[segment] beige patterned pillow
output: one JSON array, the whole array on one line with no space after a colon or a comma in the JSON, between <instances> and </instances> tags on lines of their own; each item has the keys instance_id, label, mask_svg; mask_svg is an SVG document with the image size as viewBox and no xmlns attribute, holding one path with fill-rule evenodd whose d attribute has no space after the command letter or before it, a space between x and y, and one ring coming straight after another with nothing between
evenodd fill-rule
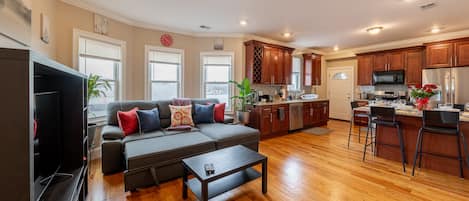
<instances>
[{"instance_id":1,"label":"beige patterned pillow","mask_svg":"<svg viewBox=\"0 0 469 201\"><path fill-rule=\"evenodd\" d=\"M192 111L192 105L180 106L169 105L171 113L171 127L174 127L183 125L187 125L194 126L194 124L192 118L192 114L191 109Z\"/></svg>"}]
</instances>

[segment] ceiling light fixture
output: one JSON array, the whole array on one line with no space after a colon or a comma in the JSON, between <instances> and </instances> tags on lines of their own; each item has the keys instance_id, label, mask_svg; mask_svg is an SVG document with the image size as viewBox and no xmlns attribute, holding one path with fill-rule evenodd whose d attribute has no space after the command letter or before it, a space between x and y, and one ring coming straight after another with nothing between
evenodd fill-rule
<instances>
[{"instance_id":1,"label":"ceiling light fixture","mask_svg":"<svg viewBox=\"0 0 469 201\"><path fill-rule=\"evenodd\" d=\"M434 34L439 33L441 30L442 29L437 26L436 26L432 27L432 28L430 32Z\"/></svg>"},{"instance_id":2,"label":"ceiling light fixture","mask_svg":"<svg viewBox=\"0 0 469 201\"><path fill-rule=\"evenodd\" d=\"M338 51L339 49L338 45L335 45L333 48L334 51Z\"/></svg>"},{"instance_id":3,"label":"ceiling light fixture","mask_svg":"<svg viewBox=\"0 0 469 201\"><path fill-rule=\"evenodd\" d=\"M291 37L292 34L290 32L286 32L282 34L283 36L283 37L287 38Z\"/></svg>"},{"instance_id":4,"label":"ceiling light fixture","mask_svg":"<svg viewBox=\"0 0 469 201\"><path fill-rule=\"evenodd\" d=\"M370 34L373 35L379 34L383 29L383 27L381 26L375 26L377 27L372 27L365 30Z\"/></svg>"},{"instance_id":5,"label":"ceiling light fixture","mask_svg":"<svg viewBox=\"0 0 469 201\"><path fill-rule=\"evenodd\" d=\"M246 20L242 20L239 22L241 26L246 26L247 25L247 21Z\"/></svg>"}]
</instances>

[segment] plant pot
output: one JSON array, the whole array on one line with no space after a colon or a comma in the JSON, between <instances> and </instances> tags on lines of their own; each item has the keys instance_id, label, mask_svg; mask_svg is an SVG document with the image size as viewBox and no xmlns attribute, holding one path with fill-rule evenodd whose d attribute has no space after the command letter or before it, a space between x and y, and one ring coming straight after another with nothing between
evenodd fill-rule
<instances>
[{"instance_id":1,"label":"plant pot","mask_svg":"<svg viewBox=\"0 0 469 201\"><path fill-rule=\"evenodd\" d=\"M239 123L240 121L240 123L245 125L249 123L249 120L250 112L236 111L236 116Z\"/></svg>"}]
</instances>

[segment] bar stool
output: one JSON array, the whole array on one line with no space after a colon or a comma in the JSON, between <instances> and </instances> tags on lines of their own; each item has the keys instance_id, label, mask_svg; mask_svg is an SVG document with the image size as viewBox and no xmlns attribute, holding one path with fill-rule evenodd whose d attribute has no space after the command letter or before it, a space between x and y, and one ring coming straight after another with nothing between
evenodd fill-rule
<instances>
[{"instance_id":1,"label":"bar stool","mask_svg":"<svg viewBox=\"0 0 469 201\"><path fill-rule=\"evenodd\" d=\"M422 155L423 153L440 157L449 158L456 158L458 161L459 159L460 177L464 179L463 168L463 159L461 154L461 150L460 137L462 138L463 144L465 150L466 156L468 156L467 145L464 135L460 130L459 112L438 111L423 111L423 124L419 131L413 163L412 176L414 176L415 169L417 157L419 157L419 168L421 168ZM457 138L458 157L453 157L431 153L426 152L422 152L423 142L423 134L429 134L427 133L453 136ZM466 159L466 161L469 166L469 159Z\"/></svg>"},{"instance_id":2,"label":"bar stool","mask_svg":"<svg viewBox=\"0 0 469 201\"><path fill-rule=\"evenodd\" d=\"M354 113L354 109L360 107L359 102L360 101L352 101L351 104L352 113L350 123L349 133L348 138L348 149L350 145L350 141L352 132L352 128L355 124L354 119L355 117L362 118L369 118L369 115L367 114L360 113L356 114ZM358 141L360 144L361 134L361 127L362 126L358 125L359 126Z\"/></svg>"},{"instance_id":3,"label":"bar stool","mask_svg":"<svg viewBox=\"0 0 469 201\"><path fill-rule=\"evenodd\" d=\"M390 107L370 107L371 112L370 115L371 122L370 122L367 133L366 138L363 155L363 161L365 161L366 151L368 146L375 146L377 143L372 141L374 140L376 141L376 133L373 140L373 133L371 137L371 141L368 145L369 130L372 133L372 124L376 124L376 130L378 126L383 126L396 128L399 140L401 156L403 171L406 172L405 164L407 161L405 155L404 143L403 138L402 132L399 121L396 121L396 116L395 109ZM397 146L395 145L380 143L381 145L385 145L395 147Z\"/></svg>"}]
</instances>

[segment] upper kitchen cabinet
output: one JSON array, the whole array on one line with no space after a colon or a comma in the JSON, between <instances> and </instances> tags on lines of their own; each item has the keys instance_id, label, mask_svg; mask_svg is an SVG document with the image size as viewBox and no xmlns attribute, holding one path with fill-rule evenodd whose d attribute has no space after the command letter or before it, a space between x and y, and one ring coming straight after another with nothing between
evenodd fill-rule
<instances>
[{"instance_id":1,"label":"upper kitchen cabinet","mask_svg":"<svg viewBox=\"0 0 469 201\"><path fill-rule=\"evenodd\" d=\"M453 63L453 44L448 42L449 43L439 43L435 44L427 45L426 50L426 68L437 68L452 67Z\"/></svg>"},{"instance_id":2,"label":"upper kitchen cabinet","mask_svg":"<svg viewBox=\"0 0 469 201\"><path fill-rule=\"evenodd\" d=\"M321 59L321 55L313 54L314 53L310 53L308 54L303 54L303 59L304 63L303 68L303 74L304 86L322 85L321 84L321 63L322 63Z\"/></svg>"},{"instance_id":3,"label":"upper kitchen cabinet","mask_svg":"<svg viewBox=\"0 0 469 201\"><path fill-rule=\"evenodd\" d=\"M282 85L291 83L292 61L292 53L294 49L292 48L275 45L253 40L244 43L246 48L246 76L250 79L252 83L257 84L280 84Z\"/></svg>"},{"instance_id":4,"label":"upper kitchen cabinet","mask_svg":"<svg viewBox=\"0 0 469 201\"><path fill-rule=\"evenodd\" d=\"M357 58L358 65L357 72L358 70L357 81L357 85L372 85L372 79L373 65L374 61L373 63L374 56L370 54L365 54L367 55L358 55Z\"/></svg>"},{"instance_id":5,"label":"upper kitchen cabinet","mask_svg":"<svg viewBox=\"0 0 469 201\"><path fill-rule=\"evenodd\" d=\"M376 71L385 71L400 70L404 70L404 52L399 50L394 51L376 53L374 55L374 61L373 70Z\"/></svg>"},{"instance_id":6,"label":"upper kitchen cabinet","mask_svg":"<svg viewBox=\"0 0 469 201\"><path fill-rule=\"evenodd\" d=\"M424 50L423 46L418 48L412 49L405 51L405 63L406 69L405 67L406 84L409 85L416 85L421 84L422 80L422 70L424 62Z\"/></svg>"},{"instance_id":7,"label":"upper kitchen cabinet","mask_svg":"<svg viewBox=\"0 0 469 201\"><path fill-rule=\"evenodd\" d=\"M469 38L462 38L464 39L459 39L430 43L426 44L426 64L425 68L437 68L456 67L469 66Z\"/></svg>"}]
</instances>

